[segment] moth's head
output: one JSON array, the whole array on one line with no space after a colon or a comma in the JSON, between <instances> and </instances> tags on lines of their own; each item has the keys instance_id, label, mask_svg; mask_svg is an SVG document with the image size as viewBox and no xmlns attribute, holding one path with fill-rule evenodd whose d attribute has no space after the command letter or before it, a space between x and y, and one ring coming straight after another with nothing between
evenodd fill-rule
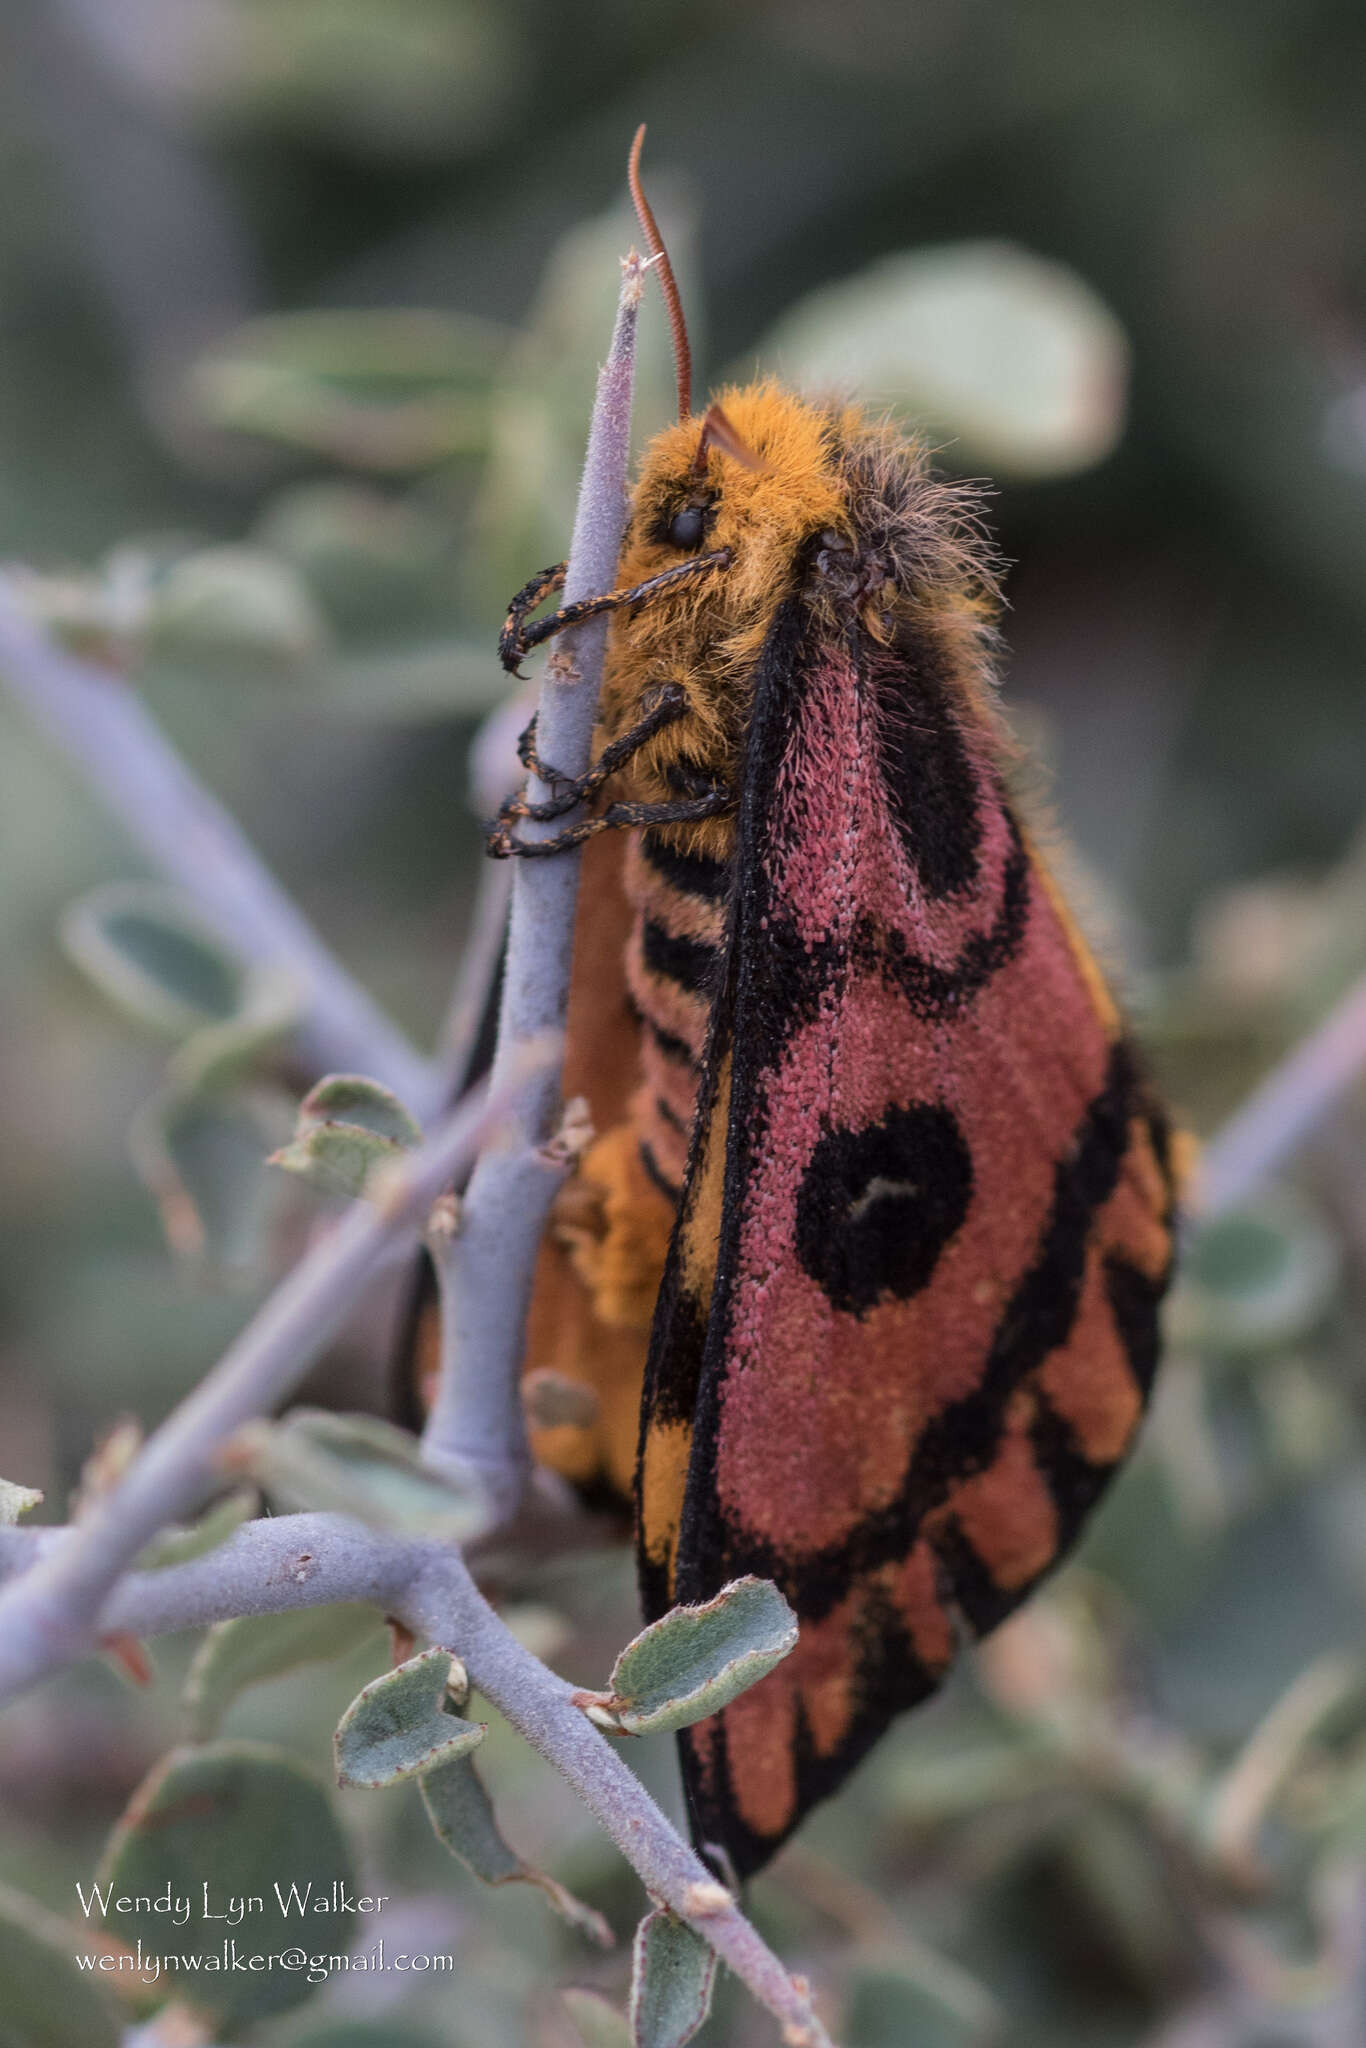
<instances>
[{"instance_id":1,"label":"moth's head","mask_svg":"<svg viewBox=\"0 0 1366 2048\"><path fill-rule=\"evenodd\" d=\"M824 533L848 534L847 494L839 477L832 416L770 380L724 390L705 414L689 416L660 433L647 448L634 497L626 544L633 583L690 561L722 554L725 560L648 608L671 611L678 625L700 607L716 635L728 638L752 625L763 631L777 599L789 589L805 555Z\"/></svg>"}]
</instances>

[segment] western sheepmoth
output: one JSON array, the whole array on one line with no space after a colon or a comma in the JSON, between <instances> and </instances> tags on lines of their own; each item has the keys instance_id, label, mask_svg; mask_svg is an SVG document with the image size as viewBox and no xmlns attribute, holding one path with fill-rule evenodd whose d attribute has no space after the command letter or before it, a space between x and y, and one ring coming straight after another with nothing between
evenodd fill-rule
<instances>
[{"instance_id":1,"label":"western sheepmoth","mask_svg":"<svg viewBox=\"0 0 1366 2048\"><path fill-rule=\"evenodd\" d=\"M631 157L631 186L670 307L678 359L681 417L647 448L621 552L618 592L527 626L563 572L544 571L514 600L500 646L506 666L572 619L612 609L596 768L540 812L589 812L551 840L519 841L524 796L505 804L490 841L500 856L585 845L564 1090L587 1097L598 1135L561 1200L539 1262L525 1361L588 1383L599 1397L595 1422L534 1432L536 1454L584 1487L632 1499L644 1611L650 1619L750 1571L776 1580L801 1621L797 1650L761 1683L679 1738L695 1836L743 1876L762 1864L815 1802L835 1789L890 1721L939 1685L961 1639L994 1628L1067 1550L1134 1439L1158 1359L1158 1307L1171 1272L1175 1183L1168 1130L1105 982L1060 898L1007 786L1011 749L995 703L996 589L975 489L934 477L923 445L848 405L811 402L768 382L727 390L697 419L678 295L637 175L640 134ZM553 779L527 734L523 761Z\"/></svg>"}]
</instances>

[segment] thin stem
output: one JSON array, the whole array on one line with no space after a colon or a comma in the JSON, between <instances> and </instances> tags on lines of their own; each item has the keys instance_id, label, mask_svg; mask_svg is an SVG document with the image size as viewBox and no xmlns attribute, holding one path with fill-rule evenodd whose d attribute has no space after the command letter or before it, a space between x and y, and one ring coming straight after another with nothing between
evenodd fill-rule
<instances>
[{"instance_id":1,"label":"thin stem","mask_svg":"<svg viewBox=\"0 0 1366 2048\"><path fill-rule=\"evenodd\" d=\"M445 1545L392 1538L332 1514L297 1514L246 1523L214 1551L179 1566L126 1574L98 1608L98 1632L154 1636L245 1614L264 1614L341 1601L369 1602L461 1657L476 1687L575 1790L639 1876L648 1893L688 1921L780 2023L789 2048L832 2048L804 1985L793 1979L694 1852L686 1845L615 1748L590 1724L572 1699L574 1689L522 1646L488 1605L457 1552ZM0 1529L0 1578L19 1572L10 1592L31 1586L49 1560L59 1556L79 1530Z\"/></svg>"},{"instance_id":2,"label":"thin stem","mask_svg":"<svg viewBox=\"0 0 1366 2048\"><path fill-rule=\"evenodd\" d=\"M251 962L287 967L303 990L304 1012L297 1029L300 1052L312 1070L366 1073L390 1086L423 1119L440 1107L441 1076L437 1067L423 1058L332 954L268 870L225 808L199 783L150 716L136 691L119 674L80 659L62 648L32 623L0 577L0 681L84 775L93 790L142 851L170 880L186 890L231 943Z\"/></svg>"},{"instance_id":3,"label":"thin stem","mask_svg":"<svg viewBox=\"0 0 1366 2048\"><path fill-rule=\"evenodd\" d=\"M546 1071L526 1086L500 1142L481 1156L464 1197L460 1232L437 1257L442 1293L442 1365L436 1398L423 1441L427 1456L478 1476L498 1517L515 1515L531 1469L518 1381L535 1257L547 1214L567 1167L546 1150L562 1110L558 1072ZM636 320L644 280L641 259L633 253L623 264L622 288L609 354L598 381L564 590L566 604L598 595L613 587L625 521ZM493 1064L495 1085L526 1043L549 1030L562 1031L567 1011L580 867L577 850L550 859L515 863L498 1039ZM606 619L594 619L569 632L545 670L538 712L538 751L565 777L581 776L589 764L607 634ZM525 824L527 837L551 835L572 819L545 826ZM552 794L533 776L529 794L535 802Z\"/></svg>"},{"instance_id":4,"label":"thin stem","mask_svg":"<svg viewBox=\"0 0 1366 2048\"><path fill-rule=\"evenodd\" d=\"M1202 1220L1215 1220L1248 1199L1302 1145L1366 1068L1366 976L1357 979L1323 1020L1275 1067L1205 1147L1202 1157L1194 1209Z\"/></svg>"},{"instance_id":5,"label":"thin stem","mask_svg":"<svg viewBox=\"0 0 1366 2048\"><path fill-rule=\"evenodd\" d=\"M490 1129L526 1083L524 1072L512 1071L485 1101L466 1102L444 1119L421 1150L395 1169L378 1202L356 1202L332 1234L302 1259L208 1375L147 1442L125 1475L90 1515L24 1577L0 1595L0 1698L20 1689L54 1666L86 1651L94 1640L96 1617L112 1586L153 1534L192 1510L217 1478L214 1455L236 1427L274 1407L294 1386L361 1296L397 1241L416 1236L438 1194L466 1168Z\"/></svg>"},{"instance_id":6,"label":"thin stem","mask_svg":"<svg viewBox=\"0 0 1366 2048\"><path fill-rule=\"evenodd\" d=\"M807 1988L790 1975L733 1901L727 1904L713 1874L678 1835L621 1756L572 1703L572 1686L548 1671L516 1639L480 1595L460 1558L449 1551L434 1560L402 1596L398 1614L417 1632L459 1654L475 1686L574 1789L641 1878L648 1893L687 1921L781 2023L789 2048L831 2048L830 2038L815 2012Z\"/></svg>"}]
</instances>

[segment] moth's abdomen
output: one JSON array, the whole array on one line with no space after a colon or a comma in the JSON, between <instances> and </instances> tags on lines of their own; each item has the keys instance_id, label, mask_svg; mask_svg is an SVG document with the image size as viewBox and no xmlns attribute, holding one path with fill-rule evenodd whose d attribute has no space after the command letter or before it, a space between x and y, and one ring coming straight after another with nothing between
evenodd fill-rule
<instances>
[{"instance_id":1,"label":"moth's abdomen","mask_svg":"<svg viewBox=\"0 0 1366 2048\"><path fill-rule=\"evenodd\" d=\"M704 853L680 850L652 827L635 838L626 857L626 886L635 914L626 954L627 981L641 1024L640 1085L632 1101L633 1124L647 1173L676 1203L682 1187L711 1010L722 973L729 863Z\"/></svg>"}]
</instances>

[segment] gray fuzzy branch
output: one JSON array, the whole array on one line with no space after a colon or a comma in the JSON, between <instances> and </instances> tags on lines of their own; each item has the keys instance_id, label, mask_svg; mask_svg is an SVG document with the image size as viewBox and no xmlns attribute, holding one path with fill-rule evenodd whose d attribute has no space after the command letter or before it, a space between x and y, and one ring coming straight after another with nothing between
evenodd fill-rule
<instances>
[{"instance_id":1,"label":"gray fuzzy branch","mask_svg":"<svg viewBox=\"0 0 1366 2048\"><path fill-rule=\"evenodd\" d=\"M514 1118L479 1161L464 1197L459 1232L432 1250L442 1294L442 1364L438 1390L423 1439L428 1462L451 1465L479 1479L496 1520L516 1515L531 1469L520 1395L520 1376L526 1317L537 1253L549 1207L566 1174L566 1162L548 1149L561 1113L559 1072L546 1071L524 1089ZM547 859L515 860L502 1005L493 1070L495 1085L526 1044L549 1030L562 1031L568 1004L580 864L577 849ZM608 591L614 583L626 515L636 322L643 281L642 261L633 253L623 264L622 288L610 350L598 381L564 590L565 604ZM537 752L567 778L580 776L589 765L606 641L605 618L575 628L546 666L537 715ZM575 820L576 811L550 825L520 820L523 837L549 837ZM537 802L551 793L533 776L528 793Z\"/></svg>"},{"instance_id":2,"label":"gray fuzzy branch","mask_svg":"<svg viewBox=\"0 0 1366 2048\"><path fill-rule=\"evenodd\" d=\"M128 1573L105 1598L98 1615L99 1632L151 1636L245 1614L259 1614L340 1601L367 1601L461 1658L474 1685L573 1788L637 1873L648 1893L691 1924L780 2023L789 2048L832 2048L805 1986L792 1977L695 1853L686 1845L615 1748L573 1703L574 1689L522 1646L484 1600L459 1555L447 1545L396 1540L337 1515L301 1514L249 1522L207 1555L161 1571ZM23 1572L16 1586L28 1585L75 1531L0 1529L0 1574Z\"/></svg>"}]
</instances>

